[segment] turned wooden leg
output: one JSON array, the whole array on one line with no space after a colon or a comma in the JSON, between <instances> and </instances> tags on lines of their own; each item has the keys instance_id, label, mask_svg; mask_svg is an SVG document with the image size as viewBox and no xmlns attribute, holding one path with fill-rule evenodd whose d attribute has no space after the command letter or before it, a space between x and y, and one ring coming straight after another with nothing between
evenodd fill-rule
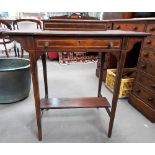
<instances>
[{"instance_id":1,"label":"turned wooden leg","mask_svg":"<svg viewBox=\"0 0 155 155\"><path fill-rule=\"evenodd\" d=\"M113 97L112 101L112 105L110 119L109 126L108 137L111 137L112 133L112 130L114 121L115 115L117 104L119 93L121 81L122 76L123 72L123 70L126 58L126 52L123 52L122 50L119 60L117 62L117 69L115 82L114 87Z\"/></svg>"},{"instance_id":2,"label":"turned wooden leg","mask_svg":"<svg viewBox=\"0 0 155 155\"><path fill-rule=\"evenodd\" d=\"M105 53L101 53L100 58L100 64L99 77L98 91L98 97L102 96L101 95L101 91L103 79L103 75L104 63L105 57Z\"/></svg>"},{"instance_id":3,"label":"turned wooden leg","mask_svg":"<svg viewBox=\"0 0 155 155\"><path fill-rule=\"evenodd\" d=\"M42 132L41 121L41 117L40 102L39 87L38 83L38 79L37 64L37 59L36 61L33 54L30 54L30 55L31 70L32 76L33 87L34 93L35 104L36 114L37 123L38 131L38 139L41 140L42 140Z\"/></svg>"},{"instance_id":4,"label":"turned wooden leg","mask_svg":"<svg viewBox=\"0 0 155 155\"><path fill-rule=\"evenodd\" d=\"M43 68L44 84L45 86L45 98L48 98L48 89L47 76L47 71L46 58L46 54L44 54L41 56Z\"/></svg>"}]
</instances>

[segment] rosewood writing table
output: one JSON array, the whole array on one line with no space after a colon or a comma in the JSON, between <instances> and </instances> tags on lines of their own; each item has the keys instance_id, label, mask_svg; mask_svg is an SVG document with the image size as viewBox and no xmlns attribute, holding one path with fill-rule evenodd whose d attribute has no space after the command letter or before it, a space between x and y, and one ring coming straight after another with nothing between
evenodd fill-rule
<instances>
[{"instance_id":1,"label":"rosewood writing table","mask_svg":"<svg viewBox=\"0 0 155 155\"><path fill-rule=\"evenodd\" d=\"M21 43L23 48L29 52L31 66L34 94L36 113L37 124L38 130L38 139L42 140L41 114L41 110L48 109L53 109L76 108L105 108L110 118L109 126L108 137L111 137L117 103L123 69L126 57L126 55L133 47L135 43L143 41L144 37L148 36L148 33L138 32L133 32L116 30L100 31L49 31L43 30L45 31L28 32L24 31L20 31L2 32L3 35L8 35L12 38ZM46 63L46 52L51 51L61 52L69 52L73 51L78 52L82 51L89 52L101 52L101 63L99 80L98 91L97 97L79 98L49 98L48 95L47 72ZM102 78L103 74L103 69L106 69L106 65L104 62L105 54L110 52L117 57L117 71L114 89L112 101L112 104L110 105L106 98L101 95ZM40 56L42 59L43 69L45 89L45 98L40 99L39 90L38 76L37 67L37 61Z\"/></svg>"}]
</instances>

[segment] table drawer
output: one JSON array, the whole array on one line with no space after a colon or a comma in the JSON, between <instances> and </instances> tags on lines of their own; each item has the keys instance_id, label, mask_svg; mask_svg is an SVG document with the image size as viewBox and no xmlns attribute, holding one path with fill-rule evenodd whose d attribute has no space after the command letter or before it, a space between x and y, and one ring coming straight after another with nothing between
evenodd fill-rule
<instances>
[{"instance_id":1,"label":"table drawer","mask_svg":"<svg viewBox=\"0 0 155 155\"><path fill-rule=\"evenodd\" d=\"M154 70L155 66L155 65L154 65L151 63L140 58L139 57L138 65L137 66L138 70L145 72L153 76L155 76L155 68Z\"/></svg>"},{"instance_id":2,"label":"table drawer","mask_svg":"<svg viewBox=\"0 0 155 155\"><path fill-rule=\"evenodd\" d=\"M148 24L147 27L146 32L148 32L152 34L153 35L155 35L155 24Z\"/></svg>"},{"instance_id":3,"label":"table drawer","mask_svg":"<svg viewBox=\"0 0 155 155\"><path fill-rule=\"evenodd\" d=\"M78 21L80 22L44 22L43 24L44 30L102 30L111 29L111 25L113 24L101 23L90 23L82 22Z\"/></svg>"},{"instance_id":4,"label":"table drawer","mask_svg":"<svg viewBox=\"0 0 155 155\"><path fill-rule=\"evenodd\" d=\"M134 94L142 100L147 104L154 109L155 109L155 94L151 93L148 89L145 89L137 83L136 83L133 89L133 94Z\"/></svg>"},{"instance_id":5,"label":"table drawer","mask_svg":"<svg viewBox=\"0 0 155 155\"><path fill-rule=\"evenodd\" d=\"M143 47L146 48L146 47L149 48L154 49L155 47L155 37L146 37L148 38L144 39L144 42Z\"/></svg>"},{"instance_id":6,"label":"table drawer","mask_svg":"<svg viewBox=\"0 0 155 155\"><path fill-rule=\"evenodd\" d=\"M155 77L152 77L145 73L138 71L136 77L136 81L142 85L144 85L142 86L150 90L154 93L155 93Z\"/></svg>"},{"instance_id":7,"label":"table drawer","mask_svg":"<svg viewBox=\"0 0 155 155\"><path fill-rule=\"evenodd\" d=\"M121 40L119 39L96 39L98 38L94 39L89 38L86 40L87 39L78 38L80 39L75 38L75 39L64 38L62 39L37 39L36 42L36 47L40 49L40 48L53 49L57 48L60 49L119 49L121 46Z\"/></svg>"},{"instance_id":8,"label":"table drawer","mask_svg":"<svg viewBox=\"0 0 155 155\"><path fill-rule=\"evenodd\" d=\"M151 63L151 64L155 64L155 51L147 50L143 50L143 52L142 50L140 54L141 58L145 59L145 61L147 61Z\"/></svg>"},{"instance_id":9,"label":"table drawer","mask_svg":"<svg viewBox=\"0 0 155 155\"><path fill-rule=\"evenodd\" d=\"M143 32L145 27L145 24L131 24L125 23L127 24L123 23L116 23L115 25L114 23L113 29L122 30L132 31Z\"/></svg>"}]
</instances>

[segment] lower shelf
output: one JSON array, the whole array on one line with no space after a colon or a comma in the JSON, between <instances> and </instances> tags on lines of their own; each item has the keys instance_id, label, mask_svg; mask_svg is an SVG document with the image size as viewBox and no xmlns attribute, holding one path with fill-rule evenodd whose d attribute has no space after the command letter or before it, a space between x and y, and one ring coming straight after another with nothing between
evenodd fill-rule
<instances>
[{"instance_id":1,"label":"lower shelf","mask_svg":"<svg viewBox=\"0 0 155 155\"><path fill-rule=\"evenodd\" d=\"M110 107L110 105L108 101L105 97L89 97L87 98L47 98L41 99L41 107L39 108L44 109L57 109L74 108L106 108Z\"/></svg>"}]
</instances>

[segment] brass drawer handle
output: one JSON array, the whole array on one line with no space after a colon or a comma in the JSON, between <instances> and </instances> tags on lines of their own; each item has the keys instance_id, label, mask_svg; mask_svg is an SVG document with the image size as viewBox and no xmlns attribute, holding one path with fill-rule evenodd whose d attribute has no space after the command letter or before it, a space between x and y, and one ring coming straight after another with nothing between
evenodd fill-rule
<instances>
[{"instance_id":1,"label":"brass drawer handle","mask_svg":"<svg viewBox=\"0 0 155 155\"><path fill-rule=\"evenodd\" d=\"M147 44L151 44L151 40L147 40Z\"/></svg>"},{"instance_id":2,"label":"brass drawer handle","mask_svg":"<svg viewBox=\"0 0 155 155\"><path fill-rule=\"evenodd\" d=\"M109 25L108 24L107 29L110 29L112 27Z\"/></svg>"},{"instance_id":3,"label":"brass drawer handle","mask_svg":"<svg viewBox=\"0 0 155 155\"><path fill-rule=\"evenodd\" d=\"M142 64L141 67L143 69L147 68L146 67L146 65Z\"/></svg>"},{"instance_id":4,"label":"brass drawer handle","mask_svg":"<svg viewBox=\"0 0 155 155\"><path fill-rule=\"evenodd\" d=\"M118 25L117 24L116 29L120 29L120 25Z\"/></svg>"},{"instance_id":5,"label":"brass drawer handle","mask_svg":"<svg viewBox=\"0 0 155 155\"><path fill-rule=\"evenodd\" d=\"M153 85L151 87L155 89L155 84L151 84Z\"/></svg>"},{"instance_id":6,"label":"brass drawer handle","mask_svg":"<svg viewBox=\"0 0 155 155\"><path fill-rule=\"evenodd\" d=\"M144 52L144 57L148 57L149 55L149 53L148 52Z\"/></svg>"},{"instance_id":7,"label":"brass drawer handle","mask_svg":"<svg viewBox=\"0 0 155 155\"><path fill-rule=\"evenodd\" d=\"M137 30L137 26L135 26L134 25L133 30Z\"/></svg>"},{"instance_id":8,"label":"brass drawer handle","mask_svg":"<svg viewBox=\"0 0 155 155\"><path fill-rule=\"evenodd\" d=\"M150 29L150 31L154 31L155 29L154 27L150 27L149 31Z\"/></svg>"},{"instance_id":9,"label":"brass drawer handle","mask_svg":"<svg viewBox=\"0 0 155 155\"><path fill-rule=\"evenodd\" d=\"M150 97L149 96L148 101L153 101L153 99L154 98Z\"/></svg>"},{"instance_id":10,"label":"brass drawer handle","mask_svg":"<svg viewBox=\"0 0 155 155\"><path fill-rule=\"evenodd\" d=\"M105 45L109 47L109 48L113 47L113 42L110 42Z\"/></svg>"}]
</instances>

